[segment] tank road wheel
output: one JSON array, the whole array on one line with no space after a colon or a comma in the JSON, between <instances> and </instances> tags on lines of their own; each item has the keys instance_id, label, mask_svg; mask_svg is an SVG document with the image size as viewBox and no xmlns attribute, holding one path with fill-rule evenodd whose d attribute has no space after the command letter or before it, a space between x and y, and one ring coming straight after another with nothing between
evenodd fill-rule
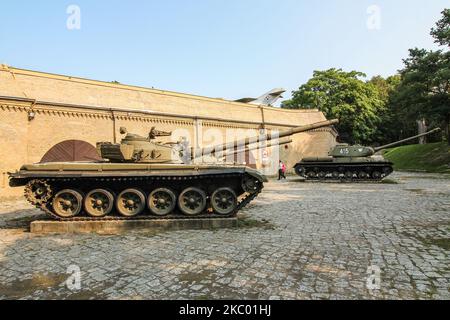
<instances>
[{"instance_id":1,"label":"tank road wheel","mask_svg":"<svg viewBox=\"0 0 450 320\"><path fill-rule=\"evenodd\" d=\"M215 212L222 215L227 215L232 213L236 209L237 205L237 198L235 193L232 189L228 188L219 188L212 193L211 200L211 205Z\"/></svg>"},{"instance_id":2,"label":"tank road wheel","mask_svg":"<svg viewBox=\"0 0 450 320\"><path fill-rule=\"evenodd\" d=\"M368 175L365 171L360 171L358 174L358 178L361 179L365 179L369 176Z\"/></svg>"},{"instance_id":3,"label":"tank road wheel","mask_svg":"<svg viewBox=\"0 0 450 320\"><path fill-rule=\"evenodd\" d=\"M308 178L313 179L317 176L315 171L311 170L306 173L306 174Z\"/></svg>"},{"instance_id":4,"label":"tank road wheel","mask_svg":"<svg viewBox=\"0 0 450 320\"><path fill-rule=\"evenodd\" d=\"M33 205L38 205L42 204L46 202L50 199L52 195L52 191L49 184L44 180L36 179L29 181L26 185L24 190L26 199Z\"/></svg>"},{"instance_id":5,"label":"tank road wheel","mask_svg":"<svg viewBox=\"0 0 450 320\"><path fill-rule=\"evenodd\" d=\"M333 171L332 174L333 179L337 179L336 180L340 178L340 173L337 171Z\"/></svg>"},{"instance_id":6,"label":"tank road wheel","mask_svg":"<svg viewBox=\"0 0 450 320\"><path fill-rule=\"evenodd\" d=\"M111 211L113 207L114 203L114 197L111 192L104 189L94 189L87 194L84 200L84 208L88 215L95 217L102 217L108 215Z\"/></svg>"},{"instance_id":7,"label":"tank road wheel","mask_svg":"<svg viewBox=\"0 0 450 320\"><path fill-rule=\"evenodd\" d=\"M173 191L169 189L165 188L158 188L151 192L148 198L148 207L152 213L159 216L163 216L168 214L172 212L176 205L176 197Z\"/></svg>"},{"instance_id":8,"label":"tank road wheel","mask_svg":"<svg viewBox=\"0 0 450 320\"><path fill-rule=\"evenodd\" d=\"M323 171L319 171L317 175L320 180L322 180L326 178L326 176L327 172Z\"/></svg>"},{"instance_id":9,"label":"tank road wheel","mask_svg":"<svg viewBox=\"0 0 450 320\"><path fill-rule=\"evenodd\" d=\"M205 209L206 205L206 195L203 191L199 189L194 187L190 187L183 190L178 199L178 204L180 209L184 214L189 215L197 215L201 213Z\"/></svg>"},{"instance_id":10,"label":"tank road wheel","mask_svg":"<svg viewBox=\"0 0 450 320\"><path fill-rule=\"evenodd\" d=\"M119 213L123 216L127 217L131 217L135 216L139 214L143 211L145 207L145 203L146 203L144 194L140 191L136 189L131 188L125 190L120 193L116 200L116 208Z\"/></svg>"},{"instance_id":11,"label":"tank road wheel","mask_svg":"<svg viewBox=\"0 0 450 320\"><path fill-rule=\"evenodd\" d=\"M381 178L381 173L379 171L376 171L372 172L372 178L376 180L382 179Z\"/></svg>"},{"instance_id":12,"label":"tank road wheel","mask_svg":"<svg viewBox=\"0 0 450 320\"><path fill-rule=\"evenodd\" d=\"M79 214L82 208L82 201L83 197L79 192L71 189L65 189L58 192L55 196L52 202L52 206L55 214L63 218L70 218L75 216Z\"/></svg>"},{"instance_id":13,"label":"tank road wheel","mask_svg":"<svg viewBox=\"0 0 450 320\"><path fill-rule=\"evenodd\" d=\"M349 180L353 179L353 172L351 171L347 171L344 173L344 177Z\"/></svg>"}]
</instances>

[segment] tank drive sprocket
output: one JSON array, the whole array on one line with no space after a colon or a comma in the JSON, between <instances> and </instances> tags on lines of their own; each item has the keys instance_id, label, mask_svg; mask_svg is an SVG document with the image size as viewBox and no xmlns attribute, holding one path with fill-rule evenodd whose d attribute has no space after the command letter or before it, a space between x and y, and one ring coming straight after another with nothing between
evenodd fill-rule
<instances>
[{"instance_id":1,"label":"tank drive sprocket","mask_svg":"<svg viewBox=\"0 0 450 320\"><path fill-rule=\"evenodd\" d=\"M24 192L25 197L28 202L35 206L39 206L42 204L47 202L52 196L53 192L50 186L46 180L42 179L32 179L25 185Z\"/></svg>"}]
</instances>

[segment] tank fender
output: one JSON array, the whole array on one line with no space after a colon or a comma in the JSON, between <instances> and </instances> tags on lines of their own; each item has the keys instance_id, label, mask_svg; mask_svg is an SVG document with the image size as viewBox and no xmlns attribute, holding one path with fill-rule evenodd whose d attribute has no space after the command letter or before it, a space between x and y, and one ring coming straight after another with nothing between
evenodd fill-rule
<instances>
[{"instance_id":1,"label":"tank fender","mask_svg":"<svg viewBox=\"0 0 450 320\"><path fill-rule=\"evenodd\" d=\"M266 176L254 170L250 170L247 168L246 167L245 172L254 177L258 179L263 182L268 182L268 180Z\"/></svg>"},{"instance_id":2,"label":"tank fender","mask_svg":"<svg viewBox=\"0 0 450 320\"><path fill-rule=\"evenodd\" d=\"M326 156L328 157L306 157L301 160L301 162L332 162L333 160L334 159L330 156Z\"/></svg>"},{"instance_id":3,"label":"tank fender","mask_svg":"<svg viewBox=\"0 0 450 320\"><path fill-rule=\"evenodd\" d=\"M17 187L26 185L28 181L28 179L27 179L16 177L12 173L8 173L9 177L9 186L12 187Z\"/></svg>"}]
</instances>

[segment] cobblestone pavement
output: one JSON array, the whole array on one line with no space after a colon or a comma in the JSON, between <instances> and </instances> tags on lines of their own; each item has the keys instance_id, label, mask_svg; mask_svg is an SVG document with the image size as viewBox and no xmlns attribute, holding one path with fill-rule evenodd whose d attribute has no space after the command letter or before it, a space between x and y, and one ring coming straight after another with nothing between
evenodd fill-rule
<instances>
[{"instance_id":1,"label":"cobblestone pavement","mask_svg":"<svg viewBox=\"0 0 450 320\"><path fill-rule=\"evenodd\" d=\"M450 299L450 178L436 175L397 173L391 178L398 183L363 184L313 183L300 182L292 176L287 182L269 182L261 195L243 211L244 218L237 229L163 232L135 232L119 235L32 235L25 229L29 221L38 218L40 212L31 208L23 201L2 202L0 211L0 298L52 299L67 298L197 299L214 298L261 299L375 299ZM66 283L71 265L77 265L81 271L81 289L70 290ZM380 289L366 289L368 276L377 285L376 275L368 274L368 266L376 266L369 270L380 270Z\"/></svg>"}]
</instances>

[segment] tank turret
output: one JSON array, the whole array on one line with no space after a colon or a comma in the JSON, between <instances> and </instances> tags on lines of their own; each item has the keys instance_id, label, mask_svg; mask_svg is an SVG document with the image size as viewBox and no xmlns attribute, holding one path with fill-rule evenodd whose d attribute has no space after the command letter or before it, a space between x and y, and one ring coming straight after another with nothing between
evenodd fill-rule
<instances>
[{"instance_id":1,"label":"tank turret","mask_svg":"<svg viewBox=\"0 0 450 320\"><path fill-rule=\"evenodd\" d=\"M338 144L330 150L327 157L315 157L303 158L294 168L297 174L307 179L314 180L345 180L349 181L362 180L370 180L379 181L393 172L393 164L385 159L382 155L375 155L378 151L404 143L439 131L441 129L437 128L428 132L374 148L373 147L356 145Z\"/></svg>"},{"instance_id":2,"label":"tank turret","mask_svg":"<svg viewBox=\"0 0 450 320\"><path fill-rule=\"evenodd\" d=\"M171 132L160 131L152 127L147 137L127 132L126 128L120 127L120 134L127 134L118 145L110 142L97 142L97 150L101 157L112 162L162 163L176 163L175 159L179 158L179 150L174 147L177 143L164 143L155 141L156 137L171 136Z\"/></svg>"}]
</instances>

